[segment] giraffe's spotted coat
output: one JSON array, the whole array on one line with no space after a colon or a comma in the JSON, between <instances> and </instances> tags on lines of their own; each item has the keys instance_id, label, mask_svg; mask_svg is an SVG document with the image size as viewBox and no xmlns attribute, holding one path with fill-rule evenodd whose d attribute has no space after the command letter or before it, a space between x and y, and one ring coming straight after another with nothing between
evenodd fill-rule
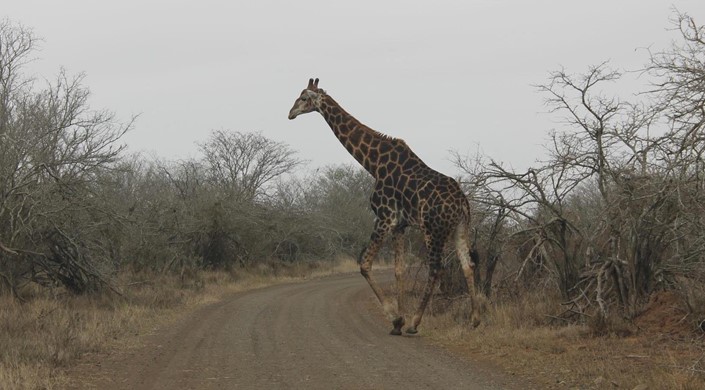
<instances>
[{"instance_id":1,"label":"giraffe's spotted coat","mask_svg":"<svg viewBox=\"0 0 705 390\"><path fill-rule=\"evenodd\" d=\"M367 127L345 111L337 102L318 86L318 80L311 79L307 88L303 90L289 113L289 120L301 114L316 111L321 114L343 146L376 180L374 190L370 198L371 207L376 216L375 224L370 243L361 254L361 272L372 288L394 326L391 334L400 334L405 321L398 309L402 300L403 244L402 236L407 227L416 226L422 231L429 258L429 278L408 332L415 333L441 272L441 261L445 244L454 233L456 250L460 259L473 303L473 324L478 325L477 306L474 302L473 263L469 256L470 245L469 238L470 207L467 199L456 180L440 173L427 166L402 139L394 138ZM397 279L397 306L388 301L371 274L372 262L384 241L388 236L393 236L395 253L395 272Z\"/></svg>"}]
</instances>

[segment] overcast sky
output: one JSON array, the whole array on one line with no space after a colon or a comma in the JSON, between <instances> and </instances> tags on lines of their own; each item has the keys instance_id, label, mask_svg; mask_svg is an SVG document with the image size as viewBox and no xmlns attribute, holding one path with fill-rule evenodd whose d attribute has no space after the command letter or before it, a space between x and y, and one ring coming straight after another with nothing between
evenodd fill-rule
<instances>
[{"instance_id":1,"label":"overcast sky","mask_svg":"<svg viewBox=\"0 0 705 390\"><path fill-rule=\"evenodd\" d=\"M93 108L107 108L125 120L140 113L135 129L123 138L130 149L172 159L198 156L197 143L205 140L211 130L260 131L269 138L287 143L314 167L353 161L318 114L313 113L288 121L287 113L310 77L320 77L320 85L357 119L379 131L404 139L430 165L450 175L458 173L449 160L449 150L472 152L478 150L518 169L546 156L543 147L549 130L560 127L555 118L544 113L543 98L532 85L545 82L549 71L564 67L573 74L608 59L618 69L638 69L648 58L644 46L657 51L679 36L668 29L673 6L691 15L701 25L705 24L705 0L656 1L636 0L546 1L506 0L438 1L329 0L177 1L122 0L118 1L62 1L4 0L0 15L29 27L43 40L37 59L27 70L36 76L51 78L62 66L71 74L85 72Z\"/></svg>"}]
</instances>

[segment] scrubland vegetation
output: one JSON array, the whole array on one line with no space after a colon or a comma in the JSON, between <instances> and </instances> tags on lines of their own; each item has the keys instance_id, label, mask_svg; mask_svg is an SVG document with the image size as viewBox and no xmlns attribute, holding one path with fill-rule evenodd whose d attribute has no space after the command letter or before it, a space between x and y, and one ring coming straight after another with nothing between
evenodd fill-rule
<instances>
[{"instance_id":1,"label":"scrubland vegetation","mask_svg":"<svg viewBox=\"0 0 705 390\"><path fill-rule=\"evenodd\" d=\"M167 161L126 153L120 138L134 123L119 123L111 112L90 107L90 93L81 75L73 76L59 69L57 77L46 85L26 77L24 70L34 54L36 39L29 29L5 20L0 23L0 298L0 387L52 388L61 385L62 371L83 353L95 351L117 339L143 331L149 323L179 308L234 289L329 271L358 253L372 219L366 205L371 179L359 169L348 166L335 166L283 180L302 163L290 147L257 134L215 130L198 146L201 156L190 160Z\"/></svg>"},{"instance_id":2,"label":"scrubland vegetation","mask_svg":"<svg viewBox=\"0 0 705 390\"><path fill-rule=\"evenodd\" d=\"M672 47L651 52L643 69L631 73L615 70L609 62L588 67L585 72L571 73L564 69L549 73L548 82L535 86L560 125L549 136L545 155L531 168L520 172L484 156L456 156L457 165L465 172L465 184L476 208L477 245L481 260L478 281L488 299L484 327L475 332L456 325L464 322L464 309L456 303L437 304L438 337L446 343L501 357L502 364L560 387L577 386L584 388L634 387L695 389L705 387L705 182L705 29L686 14L674 13ZM624 82L636 72L645 89L625 92Z\"/></svg>"},{"instance_id":3,"label":"scrubland vegetation","mask_svg":"<svg viewBox=\"0 0 705 390\"><path fill-rule=\"evenodd\" d=\"M359 166L331 166L308 174L295 150L256 133L215 130L199 145L200 157L173 162L126 153L120 139L135 123L120 123L110 111L92 109L82 77L61 72L44 86L23 72L37 45L32 31L6 20L0 22L0 364L0 383L13 387L60 388L64 371L79 355L121 342L181 308L215 298L226 291L264 282L271 277L295 277L333 268L336 259L356 257L367 241L373 218L366 204L373 180ZM625 97L607 92L618 90L625 73L604 62L583 72L555 71L537 89L561 124L549 137L546 154L529 170L516 171L490 157L455 155L459 175L474 206L475 245L479 260L476 284L484 295L483 323L476 331L468 328L460 273L452 258L426 324L433 338L458 350L496 358L516 373L554 380L556 386L606 387L646 384L655 388L701 388L705 382L705 161L705 29L687 15L675 13L673 45L650 54L639 79L649 85ZM407 273L410 287L423 278L423 262L413 257ZM419 239L412 234L408 245L423 252Z\"/></svg>"}]
</instances>

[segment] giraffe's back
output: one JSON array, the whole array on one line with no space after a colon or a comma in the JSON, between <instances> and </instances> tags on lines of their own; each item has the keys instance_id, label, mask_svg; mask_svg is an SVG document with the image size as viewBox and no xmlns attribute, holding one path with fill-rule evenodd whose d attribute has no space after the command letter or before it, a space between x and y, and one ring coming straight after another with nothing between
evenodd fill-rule
<instances>
[{"instance_id":1,"label":"giraffe's back","mask_svg":"<svg viewBox=\"0 0 705 390\"><path fill-rule=\"evenodd\" d=\"M456 180L424 165L411 170L406 170L394 176L393 171L385 177L378 178L376 189L372 196L371 201L373 208L388 208L397 213L400 224L416 225L422 228L429 225L448 224L454 227L461 215L467 212L468 207L466 198Z\"/></svg>"}]
</instances>

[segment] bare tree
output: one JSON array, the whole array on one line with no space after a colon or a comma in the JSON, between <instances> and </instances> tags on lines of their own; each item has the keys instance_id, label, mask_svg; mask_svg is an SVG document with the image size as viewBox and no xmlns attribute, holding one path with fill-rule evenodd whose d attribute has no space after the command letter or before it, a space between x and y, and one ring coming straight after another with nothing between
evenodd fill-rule
<instances>
[{"instance_id":1,"label":"bare tree","mask_svg":"<svg viewBox=\"0 0 705 390\"><path fill-rule=\"evenodd\" d=\"M13 120L12 115L12 109L18 98L17 94L28 85L32 81L25 78L21 71L23 66L31 60L30 55L34 49L37 42L37 39L31 30L21 25L13 24L7 19L0 19L0 69L0 137L6 132L10 122Z\"/></svg>"},{"instance_id":2,"label":"bare tree","mask_svg":"<svg viewBox=\"0 0 705 390\"><path fill-rule=\"evenodd\" d=\"M123 147L115 144L132 124L118 124L111 112L91 110L88 105L89 91L82 84L83 76L69 77L62 69L55 80L42 90L35 91L31 80L23 78L22 70L34 48L36 40L30 30L4 21L0 25L0 157L0 242L0 272L7 283L13 289L24 281L29 280L60 283L75 292L83 292L103 283L99 265L105 257L105 247L99 236L100 229L109 217L109 212L100 201L96 179L116 161Z\"/></svg>"},{"instance_id":3,"label":"bare tree","mask_svg":"<svg viewBox=\"0 0 705 390\"><path fill-rule=\"evenodd\" d=\"M470 164L458 158L457 164L474 177L476 200L497 211L506 210L515 236L531 237L526 257L516 272L520 275L528 261L548 262L562 294L582 313L593 309L605 318L612 308L618 307L621 314L634 315L657 286L665 287L679 278L702 278L704 253L703 226L703 155L705 140L702 136L705 94L705 45L703 41L703 28L686 15L678 13L674 24L685 42L662 52L653 54L645 72L653 77L653 89L642 95L648 102L630 102L604 92L604 86L619 82L622 75L604 63L589 68L585 73L572 75L562 69L550 74L548 82L537 87L547 98L546 102L551 112L560 116L564 128L551 133L547 159L525 172L516 172L490 160L473 170Z\"/></svg>"},{"instance_id":4,"label":"bare tree","mask_svg":"<svg viewBox=\"0 0 705 390\"><path fill-rule=\"evenodd\" d=\"M200 145L210 177L212 183L227 189L230 193L240 199L249 200L266 196L269 188L266 187L272 180L286 173L291 173L296 166L300 165L302 161L295 158L295 152L285 144L273 141L263 136L259 133L233 132L218 130L212 132L209 140Z\"/></svg>"},{"instance_id":5,"label":"bare tree","mask_svg":"<svg viewBox=\"0 0 705 390\"><path fill-rule=\"evenodd\" d=\"M705 44L705 26L700 25L689 15L675 10L672 25L683 40L674 42L669 49L651 54L650 61L645 70L652 78L652 89L645 94L654 100L656 109L666 120L668 128L664 135L658 139L653 151L653 159L659 161L661 183L654 183L660 190L669 189L670 194L663 203L675 217L671 221L667 237L671 245L663 266L664 278L691 279L697 284L705 282L705 238L702 233L705 229L705 164L703 159L705 152ZM687 282L681 284L694 284Z\"/></svg>"},{"instance_id":6,"label":"bare tree","mask_svg":"<svg viewBox=\"0 0 705 390\"><path fill-rule=\"evenodd\" d=\"M670 119L671 129L683 133L681 137L685 142L690 137L696 137L697 129L702 127L705 116L705 68L703 64L705 60L705 26L698 25L694 19L687 14L675 11L671 23L682 39L681 43L675 41L669 49L651 54L650 61L644 70L652 76L652 90L648 92L654 97L658 108Z\"/></svg>"},{"instance_id":7,"label":"bare tree","mask_svg":"<svg viewBox=\"0 0 705 390\"><path fill-rule=\"evenodd\" d=\"M489 183L493 180L487 175L488 171L487 161L479 154L471 158L453 151L453 162L466 176L464 180L460 180L465 192L472 201L473 208L473 223L475 230L473 259L478 267L475 276L475 284L481 287L485 297L491 297L494 274L497 265L502 257L503 248L507 243L511 230L511 210L503 192L499 189L494 187Z\"/></svg>"}]
</instances>

